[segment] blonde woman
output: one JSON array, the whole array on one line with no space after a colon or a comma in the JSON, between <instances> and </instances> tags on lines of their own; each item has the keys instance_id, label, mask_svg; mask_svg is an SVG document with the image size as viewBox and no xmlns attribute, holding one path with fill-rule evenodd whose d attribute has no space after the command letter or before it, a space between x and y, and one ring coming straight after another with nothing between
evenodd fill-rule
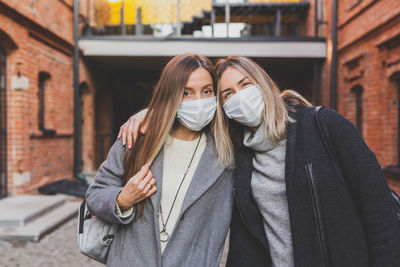
<instances>
[{"instance_id":1,"label":"blonde woman","mask_svg":"<svg viewBox=\"0 0 400 267\"><path fill-rule=\"evenodd\" d=\"M90 211L99 218L110 223L121 224L113 241L108 255L107 266L162 266L166 267L185 266L219 266L224 243L229 228L233 203L232 189L233 185L232 171L219 164L213 137L208 125L214 117L216 102L214 94L213 65L207 58L195 55L181 55L172 59L165 67L151 100L148 113L152 119L146 116L148 135L139 135L132 149L126 150L119 139L114 143L105 162L101 166L96 175L95 183L87 190L87 204Z\"/></svg>"},{"instance_id":2,"label":"blonde woman","mask_svg":"<svg viewBox=\"0 0 400 267\"><path fill-rule=\"evenodd\" d=\"M248 58L235 56L220 60L215 68L218 81L217 130L216 140L218 151L224 155L228 155L234 146L232 140L241 140L240 144L245 148L244 153L239 153L235 179L235 187L236 203L231 228L231 249L228 259L228 266L243 266L251 262L256 266L400 266L400 254L398 248L400 241L400 231L394 203L384 176L373 153L364 142L356 128L347 120L332 110L323 107L318 116L323 131L333 149L341 174L336 169L333 159L329 157L313 124L313 116L314 108L300 95L292 91L280 92L277 86L260 66Z\"/></svg>"},{"instance_id":3,"label":"blonde woman","mask_svg":"<svg viewBox=\"0 0 400 267\"><path fill-rule=\"evenodd\" d=\"M357 129L347 120L332 110L323 107L318 115L322 130L333 150L337 163L329 157L313 124L313 106L295 91L280 92L277 86L260 66L246 57L233 56L219 61L216 67L216 75L218 80L217 107L217 118L215 128L216 145L222 162L231 163L236 151L236 167L234 177L234 187L235 203L232 217L228 266L302 266L306 267L335 266L400 266L400 256L398 245L400 241L400 231L394 203L384 176L373 153L364 142Z\"/></svg>"}]
</instances>

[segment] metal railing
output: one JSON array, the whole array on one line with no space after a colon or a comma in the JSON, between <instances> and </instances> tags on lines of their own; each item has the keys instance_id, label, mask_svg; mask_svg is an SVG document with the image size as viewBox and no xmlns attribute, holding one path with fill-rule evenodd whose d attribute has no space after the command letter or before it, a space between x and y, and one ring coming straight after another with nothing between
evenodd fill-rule
<instances>
[{"instance_id":1,"label":"metal railing","mask_svg":"<svg viewBox=\"0 0 400 267\"><path fill-rule=\"evenodd\" d=\"M323 1L319 0L195 0L153 0L149 1L141 0L81 0L81 7L83 2L86 15L83 25L81 35L85 37L92 36L117 36L144 37L203 38L239 38L255 36L318 36L318 25L322 19L319 14L323 13L317 10L322 8ZM311 27L305 24L310 21L309 14L314 14L315 32L305 29ZM315 12L309 12L312 2L315 8Z\"/></svg>"}]
</instances>

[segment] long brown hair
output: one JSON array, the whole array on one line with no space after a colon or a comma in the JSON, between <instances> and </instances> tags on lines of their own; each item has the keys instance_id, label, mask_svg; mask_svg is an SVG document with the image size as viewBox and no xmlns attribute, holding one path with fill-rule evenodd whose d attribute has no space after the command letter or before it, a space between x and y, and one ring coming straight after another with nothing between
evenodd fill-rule
<instances>
[{"instance_id":1,"label":"long brown hair","mask_svg":"<svg viewBox=\"0 0 400 267\"><path fill-rule=\"evenodd\" d=\"M137 140L132 149L126 152L124 162L124 167L123 180L125 185L130 178L136 174L144 164L150 164L158 154L164 143L166 138L173 128L177 110L182 99L185 86L191 73L199 68L204 68L209 72L214 82L214 67L210 60L203 56L192 54L185 54L177 56L170 60L163 70L160 78L154 91L149 105L147 114L142 125L148 124L146 135L139 134ZM134 210L139 218L143 216L146 203L148 199L134 205Z\"/></svg>"},{"instance_id":2,"label":"long brown hair","mask_svg":"<svg viewBox=\"0 0 400 267\"><path fill-rule=\"evenodd\" d=\"M261 89L265 104L263 114L263 119L265 130L265 136L274 142L278 141L286 137L286 133L287 123L295 121L289 115L289 111L294 110L290 107L293 105L312 106L309 102L297 92L290 90L286 90L281 93L278 86L260 66L252 60L246 57L240 56L232 56L219 60L216 66L216 78L218 79L217 94L217 114L214 126L216 134L215 139L216 147L221 160L226 164L233 161L234 153L234 143L240 146L242 143L244 126L234 121L227 118L222 107L222 98L220 94L220 80L222 75L228 67L233 67L248 77L250 81Z\"/></svg>"}]
</instances>

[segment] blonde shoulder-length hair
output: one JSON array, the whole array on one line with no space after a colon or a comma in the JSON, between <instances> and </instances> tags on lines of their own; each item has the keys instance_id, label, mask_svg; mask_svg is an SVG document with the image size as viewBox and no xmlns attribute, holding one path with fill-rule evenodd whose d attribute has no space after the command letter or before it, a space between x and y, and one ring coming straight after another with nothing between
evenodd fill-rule
<instances>
[{"instance_id":1,"label":"blonde shoulder-length hair","mask_svg":"<svg viewBox=\"0 0 400 267\"><path fill-rule=\"evenodd\" d=\"M286 130L287 124L294 121L289 115L289 111L294 111L293 106L299 105L304 106L312 106L303 96L292 90L286 90L282 93L276 84L260 66L252 60L246 57L240 56L232 56L219 60L216 65L216 77L218 81L217 90L217 118L214 122L213 129L216 146L218 152L220 163L229 166L233 167L234 157L234 145L242 146L243 132L245 127L227 118L222 107L222 100L220 84L221 77L225 70L231 67L236 69L249 78L249 80L260 88L264 99L263 122L266 137L273 142L278 142L286 137Z\"/></svg>"}]
</instances>

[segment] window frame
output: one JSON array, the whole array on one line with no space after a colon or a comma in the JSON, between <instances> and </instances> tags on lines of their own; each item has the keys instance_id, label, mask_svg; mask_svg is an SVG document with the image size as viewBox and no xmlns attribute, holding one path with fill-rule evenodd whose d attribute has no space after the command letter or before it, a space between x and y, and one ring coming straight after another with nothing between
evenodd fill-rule
<instances>
[{"instance_id":1,"label":"window frame","mask_svg":"<svg viewBox=\"0 0 400 267\"><path fill-rule=\"evenodd\" d=\"M57 133L54 129L50 129L45 127L45 115L46 111L45 106L46 86L47 88L46 84L50 81L51 76L48 72L42 71L38 73L38 88L39 108L39 116L38 120L39 126L39 130L45 135L53 135Z\"/></svg>"}]
</instances>

